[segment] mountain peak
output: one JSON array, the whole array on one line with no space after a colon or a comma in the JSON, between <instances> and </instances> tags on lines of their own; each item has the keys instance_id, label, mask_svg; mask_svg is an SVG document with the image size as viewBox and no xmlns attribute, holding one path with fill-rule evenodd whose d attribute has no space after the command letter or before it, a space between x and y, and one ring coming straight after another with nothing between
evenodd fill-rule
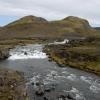
<instances>
[{"instance_id":1,"label":"mountain peak","mask_svg":"<svg viewBox=\"0 0 100 100\"><path fill-rule=\"evenodd\" d=\"M48 20L45 20L45 19L41 17L37 17L32 15L28 16L26 16L20 19L21 20L32 22L38 22L36 21L41 22L46 22Z\"/></svg>"},{"instance_id":2,"label":"mountain peak","mask_svg":"<svg viewBox=\"0 0 100 100\"><path fill-rule=\"evenodd\" d=\"M68 24L76 27L83 27L90 28L92 26L90 26L88 21L84 19L77 17L73 16L69 16L65 18L62 20L68 23L70 23Z\"/></svg>"},{"instance_id":3,"label":"mountain peak","mask_svg":"<svg viewBox=\"0 0 100 100\"><path fill-rule=\"evenodd\" d=\"M28 16L26 16L22 18L21 18L18 20L7 25L7 26L12 25L20 24L33 23L43 23L47 22L47 20L41 17L37 17L32 15Z\"/></svg>"}]
</instances>

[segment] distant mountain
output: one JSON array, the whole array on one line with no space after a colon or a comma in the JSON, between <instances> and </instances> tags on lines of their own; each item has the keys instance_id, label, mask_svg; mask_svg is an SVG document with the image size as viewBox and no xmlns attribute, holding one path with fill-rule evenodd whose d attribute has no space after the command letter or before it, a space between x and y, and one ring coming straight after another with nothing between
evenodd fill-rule
<instances>
[{"instance_id":1,"label":"distant mountain","mask_svg":"<svg viewBox=\"0 0 100 100\"><path fill-rule=\"evenodd\" d=\"M0 27L0 31L2 28L3 27Z\"/></svg>"},{"instance_id":2,"label":"distant mountain","mask_svg":"<svg viewBox=\"0 0 100 100\"><path fill-rule=\"evenodd\" d=\"M63 38L70 36L96 36L100 35L95 29L90 26L87 20L77 17L71 16L65 18L61 20L55 21L48 21L43 18L34 16L26 16L22 18L3 27L1 31L0 29L0 39L7 39L28 38L38 37L41 38L61 38L65 37Z\"/></svg>"},{"instance_id":3,"label":"distant mountain","mask_svg":"<svg viewBox=\"0 0 100 100\"><path fill-rule=\"evenodd\" d=\"M20 24L31 23L43 23L48 21L43 18L34 16L30 15L32 16L26 16L18 20L7 25L7 26Z\"/></svg>"},{"instance_id":4,"label":"distant mountain","mask_svg":"<svg viewBox=\"0 0 100 100\"><path fill-rule=\"evenodd\" d=\"M95 27L96 30L100 30L100 27Z\"/></svg>"},{"instance_id":5,"label":"distant mountain","mask_svg":"<svg viewBox=\"0 0 100 100\"><path fill-rule=\"evenodd\" d=\"M81 28L90 28L91 27L88 22L87 20L86 20L78 17L70 16L65 18L62 20L67 22L67 23L70 27Z\"/></svg>"}]
</instances>

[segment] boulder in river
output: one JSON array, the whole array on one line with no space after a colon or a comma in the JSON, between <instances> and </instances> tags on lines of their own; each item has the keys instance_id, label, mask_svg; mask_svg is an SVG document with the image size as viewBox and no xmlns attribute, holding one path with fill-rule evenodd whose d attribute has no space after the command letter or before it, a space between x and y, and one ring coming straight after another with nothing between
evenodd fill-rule
<instances>
[{"instance_id":1,"label":"boulder in river","mask_svg":"<svg viewBox=\"0 0 100 100\"><path fill-rule=\"evenodd\" d=\"M41 82L37 82L36 85L36 92L35 90L36 95L42 96L43 94L44 96L45 91L44 90L44 86Z\"/></svg>"},{"instance_id":2,"label":"boulder in river","mask_svg":"<svg viewBox=\"0 0 100 100\"><path fill-rule=\"evenodd\" d=\"M7 48L3 49L0 49L0 60L3 60L9 57L9 49Z\"/></svg>"},{"instance_id":3,"label":"boulder in river","mask_svg":"<svg viewBox=\"0 0 100 100\"><path fill-rule=\"evenodd\" d=\"M69 92L67 98L73 100L75 100L76 94L74 93Z\"/></svg>"},{"instance_id":4,"label":"boulder in river","mask_svg":"<svg viewBox=\"0 0 100 100\"><path fill-rule=\"evenodd\" d=\"M44 100L50 100L46 97L44 97Z\"/></svg>"},{"instance_id":5,"label":"boulder in river","mask_svg":"<svg viewBox=\"0 0 100 100\"><path fill-rule=\"evenodd\" d=\"M24 55L27 55L27 52L24 52Z\"/></svg>"},{"instance_id":6,"label":"boulder in river","mask_svg":"<svg viewBox=\"0 0 100 100\"><path fill-rule=\"evenodd\" d=\"M41 96L44 95L44 90L42 86L38 86L40 87L37 87L37 89L35 93L37 93L35 94Z\"/></svg>"}]
</instances>

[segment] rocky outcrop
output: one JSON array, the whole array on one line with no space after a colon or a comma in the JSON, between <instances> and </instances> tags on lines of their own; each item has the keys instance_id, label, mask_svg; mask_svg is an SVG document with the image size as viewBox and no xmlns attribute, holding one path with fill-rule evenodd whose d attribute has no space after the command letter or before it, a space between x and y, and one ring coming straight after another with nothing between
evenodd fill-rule
<instances>
[{"instance_id":1,"label":"rocky outcrop","mask_svg":"<svg viewBox=\"0 0 100 100\"><path fill-rule=\"evenodd\" d=\"M9 49L7 48L1 48L0 51L0 60L3 60L9 57Z\"/></svg>"},{"instance_id":2,"label":"rocky outcrop","mask_svg":"<svg viewBox=\"0 0 100 100\"><path fill-rule=\"evenodd\" d=\"M27 94L26 90L25 81L23 75L23 73L16 71L9 70L5 69L0 69L0 100L27 100Z\"/></svg>"}]
</instances>

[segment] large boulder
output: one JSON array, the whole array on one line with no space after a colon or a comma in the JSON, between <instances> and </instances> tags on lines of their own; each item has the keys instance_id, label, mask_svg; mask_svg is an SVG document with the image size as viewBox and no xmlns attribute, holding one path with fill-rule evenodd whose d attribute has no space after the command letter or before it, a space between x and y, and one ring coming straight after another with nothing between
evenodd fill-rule
<instances>
[{"instance_id":1,"label":"large boulder","mask_svg":"<svg viewBox=\"0 0 100 100\"><path fill-rule=\"evenodd\" d=\"M0 60L3 60L9 57L9 49L7 48L5 49L0 49Z\"/></svg>"}]
</instances>

